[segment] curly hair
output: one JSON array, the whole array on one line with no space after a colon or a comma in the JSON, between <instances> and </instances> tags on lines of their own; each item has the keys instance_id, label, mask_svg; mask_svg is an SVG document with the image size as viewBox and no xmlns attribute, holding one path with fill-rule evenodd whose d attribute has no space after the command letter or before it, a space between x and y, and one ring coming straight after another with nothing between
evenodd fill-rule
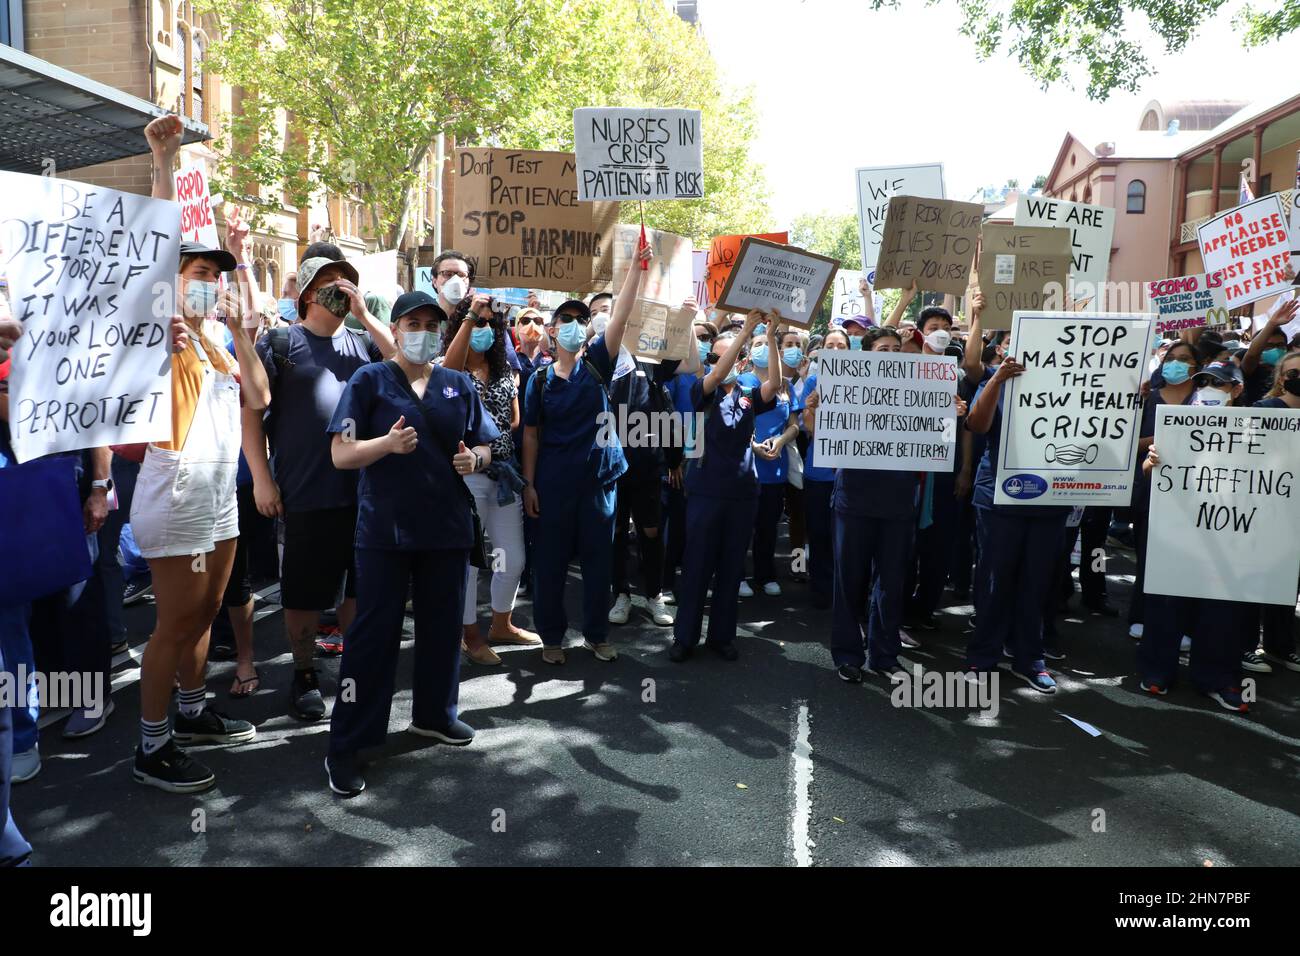
<instances>
[{"instance_id":1,"label":"curly hair","mask_svg":"<svg viewBox=\"0 0 1300 956\"><path fill-rule=\"evenodd\" d=\"M507 334L504 316L493 311L488 326L494 330L494 342L485 354L490 377L493 383L512 372L506 356L505 338ZM453 341L467 315L470 300L468 299L456 308L447 323L447 331L443 340L445 344L443 350L445 354L446 345Z\"/></svg>"}]
</instances>

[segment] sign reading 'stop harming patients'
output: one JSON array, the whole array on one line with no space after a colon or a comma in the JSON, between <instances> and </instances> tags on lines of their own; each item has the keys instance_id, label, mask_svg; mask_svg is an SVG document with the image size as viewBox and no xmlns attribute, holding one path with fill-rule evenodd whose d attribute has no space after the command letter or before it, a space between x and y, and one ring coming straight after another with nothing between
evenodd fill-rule
<instances>
[{"instance_id":1,"label":"sign reading 'stop harming patients'","mask_svg":"<svg viewBox=\"0 0 1300 956\"><path fill-rule=\"evenodd\" d=\"M704 197L701 111L681 109L603 108L589 107L574 110L575 153L577 168L578 196L580 201L697 199Z\"/></svg>"}]
</instances>

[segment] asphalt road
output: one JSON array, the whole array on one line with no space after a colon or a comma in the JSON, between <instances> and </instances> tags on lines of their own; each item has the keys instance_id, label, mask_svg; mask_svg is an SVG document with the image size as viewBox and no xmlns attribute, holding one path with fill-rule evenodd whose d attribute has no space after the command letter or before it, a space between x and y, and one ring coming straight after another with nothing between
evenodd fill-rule
<instances>
[{"instance_id":1,"label":"asphalt road","mask_svg":"<svg viewBox=\"0 0 1300 956\"><path fill-rule=\"evenodd\" d=\"M699 653L684 666L666 660L667 630L651 624L639 599L631 624L615 630L620 660L603 664L575 645L564 668L545 666L534 649L506 649L502 668L463 667L462 716L480 732L471 747L453 750L401 732L409 721L411 649L405 643L388 745L367 772L368 791L346 802L328 791L322 766L328 724L303 725L285 714L290 665L277 608L263 602L256 631L263 690L247 701L226 698L234 664L213 664L209 684L216 708L256 723L257 740L231 748L195 748L218 775L218 786L206 794L179 797L134 784L129 776L139 717L134 661L125 656L115 675L116 712L100 735L76 743L61 740L57 724L42 732L43 771L14 791L14 810L42 865L444 865L448 864L719 865L1202 865L1293 864L1300 849L1300 673L1261 675L1258 701L1247 718L1228 714L1184 688L1157 702L1138 692L1132 672L1134 645L1120 621L1078 613L1077 596L1061 626L1069 657L1056 671L1062 690L1047 698L1009 677L1001 681L996 718L970 709L895 708L883 679L852 686L836 680L827 646L830 613L809 610L804 587L787 583L785 596L742 599L738 663ZM931 671L959 668L969 607L953 606L907 659ZM135 658L153 621L151 605L127 609ZM1112 561L1112 600L1124 604L1131 565L1122 554ZM333 695L338 662L322 661L324 689ZM577 587L569 587L570 616L578 613ZM1095 737L1063 715L1094 726Z\"/></svg>"}]
</instances>

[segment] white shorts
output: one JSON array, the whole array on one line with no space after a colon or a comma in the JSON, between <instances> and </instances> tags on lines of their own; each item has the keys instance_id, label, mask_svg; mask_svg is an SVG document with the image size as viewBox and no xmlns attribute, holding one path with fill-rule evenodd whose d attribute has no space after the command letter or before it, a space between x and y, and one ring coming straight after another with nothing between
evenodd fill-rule
<instances>
[{"instance_id":1,"label":"white shorts","mask_svg":"<svg viewBox=\"0 0 1300 956\"><path fill-rule=\"evenodd\" d=\"M238 506L236 486L237 463L183 461L181 452L159 449L150 445L141 467L134 492L130 520L135 540L142 556L147 559L197 555L212 552L216 543L238 537Z\"/></svg>"}]
</instances>

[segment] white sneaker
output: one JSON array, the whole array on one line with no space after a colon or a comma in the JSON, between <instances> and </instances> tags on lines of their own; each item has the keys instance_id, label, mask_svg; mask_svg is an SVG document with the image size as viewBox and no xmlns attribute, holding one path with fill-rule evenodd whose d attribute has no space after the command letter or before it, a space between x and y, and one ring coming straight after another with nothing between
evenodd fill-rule
<instances>
[{"instance_id":1,"label":"white sneaker","mask_svg":"<svg viewBox=\"0 0 1300 956\"><path fill-rule=\"evenodd\" d=\"M42 767L37 745L22 753L15 753L12 758L11 783L22 783L30 780L35 777Z\"/></svg>"},{"instance_id":2,"label":"white sneaker","mask_svg":"<svg viewBox=\"0 0 1300 956\"><path fill-rule=\"evenodd\" d=\"M628 623L631 606L630 596L627 594L620 594L617 598L614 605L609 612L608 619L609 623L621 625Z\"/></svg>"},{"instance_id":3,"label":"white sneaker","mask_svg":"<svg viewBox=\"0 0 1300 956\"><path fill-rule=\"evenodd\" d=\"M769 596L780 596L782 593L779 583L775 581L770 581L765 584L763 589L765 594Z\"/></svg>"},{"instance_id":4,"label":"white sneaker","mask_svg":"<svg viewBox=\"0 0 1300 956\"><path fill-rule=\"evenodd\" d=\"M661 593L660 598L665 605L676 606L677 602L674 593L671 591L666 591Z\"/></svg>"},{"instance_id":5,"label":"white sneaker","mask_svg":"<svg viewBox=\"0 0 1300 956\"><path fill-rule=\"evenodd\" d=\"M1181 639L1179 648L1179 652L1183 654L1189 653L1192 645L1192 641L1190 636L1184 635Z\"/></svg>"},{"instance_id":6,"label":"white sneaker","mask_svg":"<svg viewBox=\"0 0 1300 956\"><path fill-rule=\"evenodd\" d=\"M649 610L652 618L655 624L661 626L668 626L674 624L674 615L666 608L663 593L653 598L648 602Z\"/></svg>"},{"instance_id":7,"label":"white sneaker","mask_svg":"<svg viewBox=\"0 0 1300 956\"><path fill-rule=\"evenodd\" d=\"M752 597L754 593L747 580L742 579L739 587L738 596L740 597L747 598Z\"/></svg>"},{"instance_id":8,"label":"white sneaker","mask_svg":"<svg viewBox=\"0 0 1300 956\"><path fill-rule=\"evenodd\" d=\"M1129 632L1130 637L1136 640L1142 639L1143 635L1144 627L1142 623L1135 623L1130 625Z\"/></svg>"}]
</instances>

